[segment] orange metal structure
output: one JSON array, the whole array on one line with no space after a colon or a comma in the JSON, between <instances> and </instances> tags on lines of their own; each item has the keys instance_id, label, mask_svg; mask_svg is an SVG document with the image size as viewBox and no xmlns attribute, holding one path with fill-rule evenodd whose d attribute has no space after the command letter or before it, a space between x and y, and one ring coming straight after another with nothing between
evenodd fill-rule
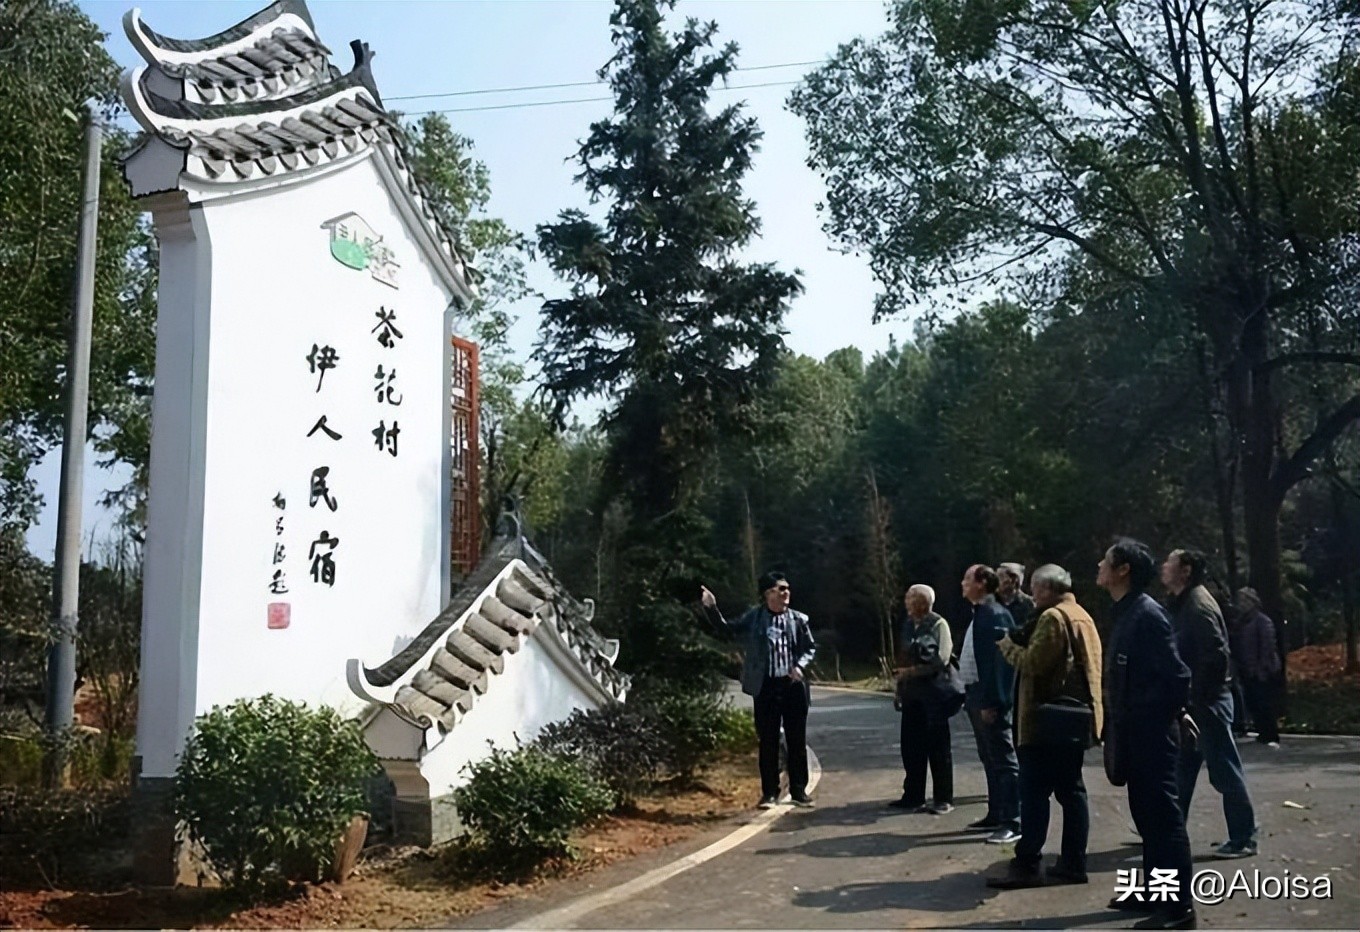
<instances>
[{"instance_id":1,"label":"orange metal structure","mask_svg":"<svg viewBox=\"0 0 1360 932\"><path fill-rule=\"evenodd\" d=\"M455 580L464 578L479 564L481 553L479 414L479 350L477 344L454 336L452 340L452 382L451 389L452 423L451 441L452 447L452 536L451 559Z\"/></svg>"}]
</instances>

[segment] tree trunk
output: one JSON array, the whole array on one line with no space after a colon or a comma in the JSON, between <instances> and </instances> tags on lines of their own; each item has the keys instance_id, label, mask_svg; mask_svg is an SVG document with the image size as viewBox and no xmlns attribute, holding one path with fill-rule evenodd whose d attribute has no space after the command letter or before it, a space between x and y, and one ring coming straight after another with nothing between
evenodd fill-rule
<instances>
[{"instance_id":1,"label":"tree trunk","mask_svg":"<svg viewBox=\"0 0 1360 932\"><path fill-rule=\"evenodd\" d=\"M1210 376L1202 342L1197 349L1204 404L1206 430L1209 439L1215 491L1219 517L1226 579L1230 597L1242 585L1237 556L1236 528L1233 497L1236 484L1236 457L1228 457L1226 463L1220 445L1218 420L1213 405L1220 388Z\"/></svg>"},{"instance_id":2,"label":"tree trunk","mask_svg":"<svg viewBox=\"0 0 1360 932\"><path fill-rule=\"evenodd\" d=\"M1269 371L1262 366L1267 357L1267 314L1262 310L1244 317L1239 348L1228 371L1227 394L1230 421L1239 441L1244 520L1250 583L1261 598L1263 610L1274 622L1282 667L1280 676L1283 682L1287 660L1286 624L1281 573L1282 561L1279 522L1284 496L1272 480L1277 453L1277 436L1272 385Z\"/></svg>"}]
</instances>

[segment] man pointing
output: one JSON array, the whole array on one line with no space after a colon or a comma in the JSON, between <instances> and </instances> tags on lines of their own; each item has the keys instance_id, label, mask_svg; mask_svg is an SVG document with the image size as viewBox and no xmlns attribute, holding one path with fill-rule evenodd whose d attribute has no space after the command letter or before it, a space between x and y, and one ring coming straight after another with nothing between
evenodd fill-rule
<instances>
[{"instance_id":1,"label":"man pointing","mask_svg":"<svg viewBox=\"0 0 1360 932\"><path fill-rule=\"evenodd\" d=\"M762 787L760 809L777 806L779 791L779 742L781 723L786 738L791 801L795 806L808 807L815 805L807 793L808 771L806 728L810 696L804 673L815 655L815 646L807 616L790 608L791 594L789 582L781 572L767 572L756 582L763 602L747 610L735 623L723 618L712 592L701 585L701 601L713 621L743 643L744 656L741 677L742 691L754 698L754 717L759 740L759 765Z\"/></svg>"}]
</instances>

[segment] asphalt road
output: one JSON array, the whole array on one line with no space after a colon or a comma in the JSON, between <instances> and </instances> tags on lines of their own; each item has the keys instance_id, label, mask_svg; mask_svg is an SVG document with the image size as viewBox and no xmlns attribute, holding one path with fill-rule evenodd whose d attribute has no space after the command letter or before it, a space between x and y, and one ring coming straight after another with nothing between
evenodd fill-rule
<instances>
[{"instance_id":1,"label":"asphalt road","mask_svg":"<svg viewBox=\"0 0 1360 932\"><path fill-rule=\"evenodd\" d=\"M1117 928L1131 926L1130 917L1103 908L1114 892L1116 871L1139 863L1122 790L1107 784L1096 752L1088 754L1086 781L1092 804L1091 884L1002 892L984 887L984 875L1003 869L1011 848L988 845L962 828L984 813L984 781L964 715L954 718L956 811L944 816L905 814L884 805L900 794L901 769L897 741L898 720L888 697L817 688L809 722L809 742L816 750L823 769L815 810L789 810L723 853L635 893L616 891L718 841L760 817L755 810L698 839L648 855L454 923L462 928L551 927L615 929L704 928ZM1199 907L1200 928L1357 928L1360 911L1360 808L1360 738L1286 738L1277 752L1247 741L1241 748L1262 831L1260 856L1231 862L1208 860L1208 850L1224 838L1220 799L1202 774L1188 826L1199 868L1244 872L1242 881L1255 883L1253 873L1280 880L1330 877L1331 898L1253 898L1239 891L1224 903ZM1055 810L1046 857L1054 854L1061 823Z\"/></svg>"}]
</instances>

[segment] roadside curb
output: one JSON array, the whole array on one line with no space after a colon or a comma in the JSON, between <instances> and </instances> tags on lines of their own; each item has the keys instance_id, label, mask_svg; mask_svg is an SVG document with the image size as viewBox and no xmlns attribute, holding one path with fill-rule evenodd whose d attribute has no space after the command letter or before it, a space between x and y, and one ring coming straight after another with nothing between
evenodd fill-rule
<instances>
[{"instance_id":1,"label":"roadside curb","mask_svg":"<svg viewBox=\"0 0 1360 932\"><path fill-rule=\"evenodd\" d=\"M525 919L508 927L516 930L564 929L596 910L627 900L680 874L736 847L765 830L779 818L795 809L791 803L782 801L774 808L758 812L749 822L692 854L647 872L629 881L558 908ZM809 776L808 791L812 792L820 782L823 771L815 751L808 746Z\"/></svg>"}]
</instances>

